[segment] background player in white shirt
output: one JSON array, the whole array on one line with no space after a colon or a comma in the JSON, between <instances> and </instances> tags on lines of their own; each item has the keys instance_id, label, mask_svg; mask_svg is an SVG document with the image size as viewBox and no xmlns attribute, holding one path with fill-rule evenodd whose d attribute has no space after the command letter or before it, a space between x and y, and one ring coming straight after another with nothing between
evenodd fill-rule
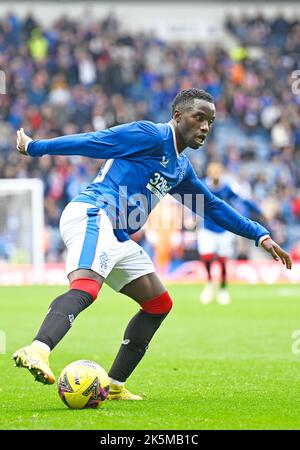
<instances>
[{"instance_id":1,"label":"background player in white shirt","mask_svg":"<svg viewBox=\"0 0 300 450\"><path fill-rule=\"evenodd\" d=\"M218 303L225 305L229 304L231 300L230 295L227 289L227 272L226 263L228 259L232 258L234 247L234 235L207 217L203 222L203 226L198 232L198 249L201 259L205 265L207 276L207 282L200 294L200 301L204 304L208 304L214 299L215 295ZM214 195L230 204L234 201L239 200L248 211L255 214L258 217L262 217L262 212L258 206L252 200L246 199L238 195L229 183L225 180L224 176L225 168L220 162L211 162L207 168L206 177L202 181L210 190ZM213 283L211 271L212 263L218 260L221 270L221 275L220 288L215 289L217 286Z\"/></svg>"}]
</instances>

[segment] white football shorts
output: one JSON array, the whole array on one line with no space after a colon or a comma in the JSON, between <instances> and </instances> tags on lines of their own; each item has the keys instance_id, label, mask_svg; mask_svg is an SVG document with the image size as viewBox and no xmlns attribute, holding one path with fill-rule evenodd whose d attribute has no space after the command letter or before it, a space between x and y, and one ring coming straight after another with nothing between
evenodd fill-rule
<instances>
[{"instance_id":1,"label":"white football shorts","mask_svg":"<svg viewBox=\"0 0 300 450\"><path fill-rule=\"evenodd\" d=\"M67 249L66 266L67 275L77 269L91 269L105 278L105 282L116 291L120 291L125 285L138 278L144 275L155 272L154 266L150 258L140 245L132 240L128 240L123 242L118 241L114 234L112 225L104 210L99 209L88 203L74 202L70 202L63 211L60 221L60 232Z\"/></svg>"},{"instance_id":2,"label":"white football shorts","mask_svg":"<svg viewBox=\"0 0 300 450\"><path fill-rule=\"evenodd\" d=\"M234 234L226 230L226 231L219 233L203 228L199 230L197 238L198 242L198 250L200 255L213 254L217 255L220 257L233 258L234 242L235 238Z\"/></svg>"}]
</instances>

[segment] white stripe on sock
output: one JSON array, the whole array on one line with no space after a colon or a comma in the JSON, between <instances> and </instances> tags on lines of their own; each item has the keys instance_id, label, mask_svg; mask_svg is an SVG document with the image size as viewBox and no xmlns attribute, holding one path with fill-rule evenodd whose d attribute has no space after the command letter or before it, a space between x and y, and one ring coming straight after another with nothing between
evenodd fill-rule
<instances>
[{"instance_id":1,"label":"white stripe on sock","mask_svg":"<svg viewBox=\"0 0 300 450\"><path fill-rule=\"evenodd\" d=\"M36 340L34 340L33 343L34 344L38 345L40 347L44 350L48 352L49 354L51 350L49 346L46 344L40 341Z\"/></svg>"},{"instance_id":2,"label":"white stripe on sock","mask_svg":"<svg viewBox=\"0 0 300 450\"><path fill-rule=\"evenodd\" d=\"M121 382L112 378L110 378L110 384L114 384L121 387L122 386L126 383L122 382Z\"/></svg>"}]
</instances>

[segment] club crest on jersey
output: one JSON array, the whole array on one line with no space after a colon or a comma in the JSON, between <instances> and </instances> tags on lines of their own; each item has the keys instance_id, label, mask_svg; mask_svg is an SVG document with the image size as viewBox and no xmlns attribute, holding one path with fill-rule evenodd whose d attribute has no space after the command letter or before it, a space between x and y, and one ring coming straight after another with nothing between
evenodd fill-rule
<instances>
[{"instance_id":1,"label":"club crest on jersey","mask_svg":"<svg viewBox=\"0 0 300 450\"><path fill-rule=\"evenodd\" d=\"M108 255L104 252L102 252L99 257L100 259L100 266L101 268L106 270L108 268L108 264L109 260Z\"/></svg>"},{"instance_id":2,"label":"club crest on jersey","mask_svg":"<svg viewBox=\"0 0 300 450\"><path fill-rule=\"evenodd\" d=\"M171 188L171 186L168 186L168 182L167 181L159 172L155 172L153 176L153 178L151 178L146 186L147 188L148 189L160 199L162 199L168 192Z\"/></svg>"}]
</instances>

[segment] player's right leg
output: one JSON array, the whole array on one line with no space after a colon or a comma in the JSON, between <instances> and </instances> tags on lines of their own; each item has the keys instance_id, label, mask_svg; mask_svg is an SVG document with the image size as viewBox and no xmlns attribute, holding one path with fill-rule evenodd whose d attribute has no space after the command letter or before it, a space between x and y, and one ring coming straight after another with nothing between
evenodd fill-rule
<instances>
[{"instance_id":1,"label":"player's right leg","mask_svg":"<svg viewBox=\"0 0 300 450\"><path fill-rule=\"evenodd\" d=\"M227 260L232 257L233 253L234 243L234 235L228 231L223 231L225 232L219 234L219 240L217 249L218 261L221 267L221 274L220 287L218 291L216 296L217 302L221 305L228 305L231 301L231 297L227 287Z\"/></svg>"},{"instance_id":2,"label":"player's right leg","mask_svg":"<svg viewBox=\"0 0 300 450\"><path fill-rule=\"evenodd\" d=\"M132 393L125 388L125 383L140 362L143 358L153 337L172 308L172 301L166 289L161 282L155 272L151 272L134 279L122 287L120 291L137 302L141 309L132 317L125 330L122 343L120 347L117 355L108 374L111 381L109 396L109 400L143 400L141 396ZM134 267L130 268L130 261L128 261L127 271L122 272L128 275L128 280L137 275L137 271ZM150 263L148 264L145 256L145 272L148 266L150 270ZM121 279L116 277L116 283L123 283ZM143 259L141 256L140 261L143 266ZM113 272L109 282L114 278ZM110 285L116 288L116 284L114 283Z\"/></svg>"},{"instance_id":3,"label":"player's right leg","mask_svg":"<svg viewBox=\"0 0 300 450\"><path fill-rule=\"evenodd\" d=\"M36 380L46 384L51 384L55 383L55 377L49 366L49 353L67 333L78 314L93 303L97 296L105 277L99 274L98 267L94 270L94 259L98 246L99 224L97 210L91 211L90 205L80 204L69 204L62 215L61 226L62 237L68 249L67 262L67 271L70 284L70 289L55 299L51 304L47 314L32 344L21 348L13 354L16 366L27 368L32 374ZM103 230L103 238L105 242L109 241L106 230L104 225Z\"/></svg>"}]
</instances>

